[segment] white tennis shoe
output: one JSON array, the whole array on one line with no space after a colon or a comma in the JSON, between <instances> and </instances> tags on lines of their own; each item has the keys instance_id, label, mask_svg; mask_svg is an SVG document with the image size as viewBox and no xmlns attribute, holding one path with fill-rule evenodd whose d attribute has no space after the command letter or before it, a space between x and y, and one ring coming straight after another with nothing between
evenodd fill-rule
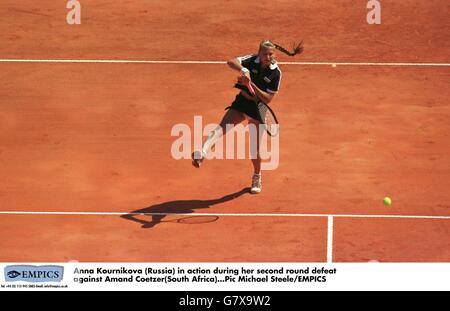
<instances>
[{"instance_id":1,"label":"white tennis shoe","mask_svg":"<svg viewBox=\"0 0 450 311\"><path fill-rule=\"evenodd\" d=\"M253 194L257 194L261 192L262 191L262 187L261 174L254 174L252 178L252 184L250 192Z\"/></svg>"},{"instance_id":2,"label":"white tennis shoe","mask_svg":"<svg viewBox=\"0 0 450 311\"><path fill-rule=\"evenodd\" d=\"M192 165L197 168L199 168L204 159L206 155L202 152L204 151L196 151L192 153Z\"/></svg>"}]
</instances>

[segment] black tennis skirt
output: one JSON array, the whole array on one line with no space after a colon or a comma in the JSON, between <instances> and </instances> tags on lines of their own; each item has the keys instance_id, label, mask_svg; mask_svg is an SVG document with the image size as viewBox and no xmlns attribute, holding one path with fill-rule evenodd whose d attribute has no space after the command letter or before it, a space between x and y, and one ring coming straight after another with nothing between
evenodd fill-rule
<instances>
[{"instance_id":1,"label":"black tennis skirt","mask_svg":"<svg viewBox=\"0 0 450 311\"><path fill-rule=\"evenodd\" d=\"M229 109L233 109L237 111L241 112L254 119L261 122L257 107L257 105L254 101L246 99L244 96L239 93L236 97L234 101L231 106L227 106L225 110Z\"/></svg>"}]
</instances>

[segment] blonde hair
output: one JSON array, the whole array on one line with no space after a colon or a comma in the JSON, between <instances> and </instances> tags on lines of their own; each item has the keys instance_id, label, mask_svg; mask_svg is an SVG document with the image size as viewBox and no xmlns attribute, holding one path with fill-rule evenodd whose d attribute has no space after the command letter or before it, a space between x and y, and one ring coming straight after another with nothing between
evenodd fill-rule
<instances>
[{"instance_id":1,"label":"blonde hair","mask_svg":"<svg viewBox=\"0 0 450 311\"><path fill-rule=\"evenodd\" d=\"M281 46L275 43L270 40L267 39L260 42L259 51L260 51L264 48L275 48L280 51L290 56L294 56L303 52L303 45L302 47L303 41L302 41L297 45L293 44L293 51L291 52L287 50Z\"/></svg>"}]
</instances>

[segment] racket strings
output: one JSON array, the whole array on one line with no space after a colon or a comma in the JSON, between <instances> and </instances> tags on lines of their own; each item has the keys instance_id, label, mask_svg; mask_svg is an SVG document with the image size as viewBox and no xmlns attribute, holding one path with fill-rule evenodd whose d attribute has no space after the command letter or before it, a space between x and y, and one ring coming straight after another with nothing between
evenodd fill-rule
<instances>
[{"instance_id":1,"label":"racket strings","mask_svg":"<svg viewBox=\"0 0 450 311\"><path fill-rule=\"evenodd\" d=\"M266 129L270 135L274 136L278 134L279 128L278 122L272 113L268 108L267 106L259 102L258 107L259 113L261 117L261 120L264 124Z\"/></svg>"},{"instance_id":2,"label":"racket strings","mask_svg":"<svg viewBox=\"0 0 450 311\"><path fill-rule=\"evenodd\" d=\"M262 104L259 104L258 107L259 112L262 120L265 123L267 115L267 110L268 110L266 106Z\"/></svg>"}]
</instances>

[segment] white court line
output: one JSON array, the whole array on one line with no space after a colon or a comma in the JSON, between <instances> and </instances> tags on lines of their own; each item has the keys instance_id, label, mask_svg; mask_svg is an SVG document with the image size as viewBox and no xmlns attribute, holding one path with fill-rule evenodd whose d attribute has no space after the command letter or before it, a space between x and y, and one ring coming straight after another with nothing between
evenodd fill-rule
<instances>
[{"instance_id":1,"label":"white court line","mask_svg":"<svg viewBox=\"0 0 450 311\"><path fill-rule=\"evenodd\" d=\"M101 215L105 216L130 215L166 216L170 215L185 216L211 216L234 217L333 217L356 218L393 218L416 219L450 219L450 216L430 216L408 215L363 215L341 214L293 214L265 213L156 213L148 212L150 213L130 212L76 212L70 211L66 212L46 211L0 211L0 215L74 215Z\"/></svg>"},{"instance_id":2,"label":"white court line","mask_svg":"<svg viewBox=\"0 0 450 311\"><path fill-rule=\"evenodd\" d=\"M328 222L327 241L327 261L328 263L332 263L333 257L333 218L332 216L328 216Z\"/></svg>"},{"instance_id":3,"label":"white court line","mask_svg":"<svg viewBox=\"0 0 450 311\"><path fill-rule=\"evenodd\" d=\"M280 64L289 65L324 65L328 66L332 65L343 66L397 66L401 67L402 66L425 67L450 67L450 63L408 63L402 62L398 63L392 62L393 63L385 62L279 62Z\"/></svg>"},{"instance_id":4,"label":"white court line","mask_svg":"<svg viewBox=\"0 0 450 311\"><path fill-rule=\"evenodd\" d=\"M226 61L205 61L195 60L191 61L183 60L114 60L88 59L0 59L0 62L5 63L79 63L113 63L158 64L226 64ZM425 67L450 67L450 63L419 63L397 62L278 62L282 65L300 65L323 66L329 66L334 64L338 66L402 66Z\"/></svg>"},{"instance_id":5,"label":"white court line","mask_svg":"<svg viewBox=\"0 0 450 311\"><path fill-rule=\"evenodd\" d=\"M43 212L17 211L0 211L0 215L77 215L105 215L110 216L133 215L166 216L170 215L198 217L205 216L217 216L240 217L327 217L328 222L327 227L327 263L333 263L333 217L359 218L394 218L417 219L450 219L450 216L427 216L405 215L362 215L340 214L281 214L259 213L147 213L131 212L127 213L119 212L49 212L41 211Z\"/></svg>"}]
</instances>

